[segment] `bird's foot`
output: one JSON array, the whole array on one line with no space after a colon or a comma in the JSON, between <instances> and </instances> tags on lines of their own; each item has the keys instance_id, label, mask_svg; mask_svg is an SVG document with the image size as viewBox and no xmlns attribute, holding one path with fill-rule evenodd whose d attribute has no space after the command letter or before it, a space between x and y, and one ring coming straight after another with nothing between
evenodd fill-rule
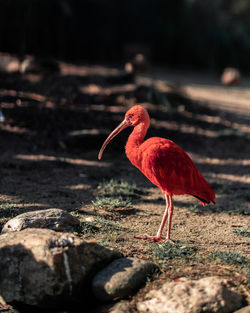
<instances>
[{"instance_id":1,"label":"bird's foot","mask_svg":"<svg viewBox=\"0 0 250 313\"><path fill-rule=\"evenodd\" d=\"M160 236L153 236L146 234L142 235L134 236L136 237L134 238L148 240L152 242L157 242L159 243L164 242L168 242L173 245L175 244L174 241L171 240L167 238Z\"/></svg>"},{"instance_id":2,"label":"bird's foot","mask_svg":"<svg viewBox=\"0 0 250 313\"><path fill-rule=\"evenodd\" d=\"M146 234L142 235L135 236L135 238L140 239L149 240L153 242L162 242L166 240L167 239L161 236L153 236Z\"/></svg>"}]
</instances>

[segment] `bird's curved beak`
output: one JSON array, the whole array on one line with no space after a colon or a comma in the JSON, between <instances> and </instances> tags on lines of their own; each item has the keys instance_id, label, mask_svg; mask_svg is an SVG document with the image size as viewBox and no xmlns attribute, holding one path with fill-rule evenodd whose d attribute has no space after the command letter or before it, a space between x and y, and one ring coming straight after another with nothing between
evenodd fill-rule
<instances>
[{"instance_id":1,"label":"bird's curved beak","mask_svg":"<svg viewBox=\"0 0 250 313\"><path fill-rule=\"evenodd\" d=\"M129 126L131 125L129 123L125 118L115 129L107 138L103 144L100 150L98 156L99 161L102 157L103 152L110 141L118 134L123 130Z\"/></svg>"}]
</instances>

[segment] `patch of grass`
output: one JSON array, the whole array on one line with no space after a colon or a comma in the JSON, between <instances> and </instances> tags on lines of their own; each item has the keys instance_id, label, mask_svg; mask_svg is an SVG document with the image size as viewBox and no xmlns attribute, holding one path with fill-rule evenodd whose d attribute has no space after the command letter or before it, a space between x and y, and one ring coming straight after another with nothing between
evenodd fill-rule
<instances>
[{"instance_id":1,"label":"patch of grass","mask_svg":"<svg viewBox=\"0 0 250 313\"><path fill-rule=\"evenodd\" d=\"M107 232L115 232L124 231L127 229L123 227L121 227L117 225L113 222L109 220L102 217L97 217L91 222L89 222L90 224L95 226L99 228L100 228L100 230Z\"/></svg>"},{"instance_id":2,"label":"patch of grass","mask_svg":"<svg viewBox=\"0 0 250 313\"><path fill-rule=\"evenodd\" d=\"M98 245L99 243L102 247L103 246L107 248L110 248L110 242L108 238L104 237L102 239L98 239Z\"/></svg>"},{"instance_id":3,"label":"patch of grass","mask_svg":"<svg viewBox=\"0 0 250 313\"><path fill-rule=\"evenodd\" d=\"M92 202L95 208L99 208L104 209L108 211L112 211L117 208L132 208L132 203L131 198L136 196L139 194L145 194L142 188L140 188L134 183L123 180L112 179L108 181L104 181L97 186L98 191L101 196L97 196Z\"/></svg>"},{"instance_id":4,"label":"patch of grass","mask_svg":"<svg viewBox=\"0 0 250 313\"><path fill-rule=\"evenodd\" d=\"M245 215L250 215L250 208L249 208L245 206L240 206L234 209L236 210L231 212L233 213Z\"/></svg>"},{"instance_id":5,"label":"patch of grass","mask_svg":"<svg viewBox=\"0 0 250 313\"><path fill-rule=\"evenodd\" d=\"M196 204L196 205L185 206L186 209L191 212L194 213L201 215L204 214L204 208L203 211L200 204Z\"/></svg>"},{"instance_id":6,"label":"patch of grass","mask_svg":"<svg viewBox=\"0 0 250 313\"><path fill-rule=\"evenodd\" d=\"M86 222L80 221L80 223L76 228L77 233L84 234L93 234L99 231L100 230L99 227L95 226L94 224L90 222Z\"/></svg>"},{"instance_id":7,"label":"patch of grass","mask_svg":"<svg viewBox=\"0 0 250 313\"><path fill-rule=\"evenodd\" d=\"M19 214L20 209L15 207L15 205L7 202L3 202L5 203L0 203L0 218L13 218L17 215Z\"/></svg>"},{"instance_id":8,"label":"patch of grass","mask_svg":"<svg viewBox=\"0 0 250 313\"><path fill-rule=\"evenodd\" d=\"M91 216L91 218L86 218L85 220L81 220L81 218L79 214L75 212L71 213L71 214L79 219L80 219L80 223L81 224L76 227L76 232L83 234L91 234L96 233L101 231L104 232L108 232L112 233L113 232L128 231L127 229L118 225L114 222L109 219L105 218L102 216Z\"/></svg>"},{"instance_id":9,"label":"patch of grass","mask_svg":"<svg viewBox=\"0 0 250 313\"><path fill-rule=\"evenodd\" d=\"M249 208L246 206L240 205L236 207L227 207L221 206L215 205L217 206L212 206L208 209L213 213L221 212L225 212L232 215L239 215L237 214L244 215L250 215L250 208Z\"/></svg>"},{"instance_id":10,"label":"patch of grass","mask_svg":"<svg viewBox=\"0 0 250 313\"><path fill-rule=\"evenodd\" d=\"M250 269L248 266L245 273L246 274L247 282L247 286L250 286Z\"/></svg>"},{"instance_id":11,"label":"patch of grass","mask_svg":"<svg viewBox=\"0 0 250 313\"><path fill-rule=\"evenodd\" d=\"M177 259L182 258L186 258L191 255L196 251L196 248L188 245L184 245L179 242L175 242L175 244L171 244L170 242L162 242L164 243L156 244L156 243L152 245L152 250L153 254L157 259L162 260Z\"/></svg>"},{"instance_id":12,"label":"patch of grass","mask_svg":"<svg viewBox=\"0 0 250 313\"><path fill-rule=\"evenodd\" d=\"M216 262L220 262L229 265L233 265L233 264L242 266L246 266L247 264L247 258L239 252L231 251L229 250L225 250L227 251L213 251L210 255L210 259L211 259Z\"/></svg>"},{"instance_id":13,"label":"patch of grass","mask_svg":"<svg viewBox=\"0 0 250 313\"><path fill-rule=\"evenodd\" d=\"M135 183L127 182L129 181L112 179L108 181L104 181L97 186L98 191L99 191L106 196L120 196L125 197L123 196L130 197L134 197L139 194L143 194L145 193L143 189L143 188L138 187Z\"/></svg>"},{"instance_id":14,"label":"patch of grass","mask_svg":"<svg viewBox=\"0 0 250 313\"><path fill-rule=\"evenodd\" d=\"M129 198L115 197L109 197L103 196L101 197L96 197L96 199L92 201L92 205L93 204L95 208L99 208L104 209L110 211L112 211L117 208L130 208L132 207L132 203L130 199Z\"/></svg>"},{"instance_id":15,"label":"patch of grass","mask_svg":"<svg viewBox=\"0 0 250 313\"><path fill-rule=\"evenodd\" d=\"M236 228L238 229L234 229L232 232L235 234L246 237L250 237L250 233L249 229L245 228Z\"/></svg>"}]
</instances>

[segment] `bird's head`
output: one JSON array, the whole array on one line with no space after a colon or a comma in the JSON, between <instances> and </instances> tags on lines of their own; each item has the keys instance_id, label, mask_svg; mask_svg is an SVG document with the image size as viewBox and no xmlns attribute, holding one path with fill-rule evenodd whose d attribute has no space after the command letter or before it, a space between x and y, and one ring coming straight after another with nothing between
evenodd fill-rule
<instances>
[{"instance_id":1,"label":"bird's head","mask_svg":"<svg viewBox=\"0 0 250 313\"><path fill-rule=\"evenodd\" d=\"M126 112L125 117L126 122L128 125L126 126L136 126L141 123L148 123L149 125L149 116L145 108L140 105L135 105Z\"/></svg>"},{"instance_id":2,"label":"bird's head","mask_svg":"<svg viewBox=\"0 0 250 313\"><path fill-rule=\"evenodd\" d=\"M134 127L140 124L145 124L147 128L149 124L149 116L146 110L140 105L135 105L126 112L125 117L124 119L108 137L103 144L100 150L98 157L99 161L101 159L103 152L106 147L111 140L124 129L130 126Z\"/></svg>"}]
</instances>

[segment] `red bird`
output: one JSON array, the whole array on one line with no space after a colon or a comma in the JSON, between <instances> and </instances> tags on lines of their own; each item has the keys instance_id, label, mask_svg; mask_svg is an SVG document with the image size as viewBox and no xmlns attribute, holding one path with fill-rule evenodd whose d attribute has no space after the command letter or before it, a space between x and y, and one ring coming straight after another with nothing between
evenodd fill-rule
<instances>
[{"instance_id":1,"label":"red bird","mask_svg":"<svg viewBox=\"0 0 250 313\"><path fill-rule=\"evenodd\" d=\"M176 144L170 140L158 137L153 137L143 141L150 123L150 119L146 110L141 105L136 105L127 111L124 119L121 123L107 138L101 148L98 157L100 161L104 150L107 145L116 135L129 126L135 127L129 137L125 148L126 154L131 163L139 169L152 183L159 187L165 196L166 202L166 208L159 228L156 236L144 235L135 237L142 239L149 239L156 242L165 241L170 241L171 222L173 211L173 202L172 197L175 195L182 195L187 194L195 197L204 205L213 202L215 205L215 195L208 183L198 170L189 156ZM166 238L162 237L163 228L168 219L168 230Z\"/></svg>"}]
</instances>

